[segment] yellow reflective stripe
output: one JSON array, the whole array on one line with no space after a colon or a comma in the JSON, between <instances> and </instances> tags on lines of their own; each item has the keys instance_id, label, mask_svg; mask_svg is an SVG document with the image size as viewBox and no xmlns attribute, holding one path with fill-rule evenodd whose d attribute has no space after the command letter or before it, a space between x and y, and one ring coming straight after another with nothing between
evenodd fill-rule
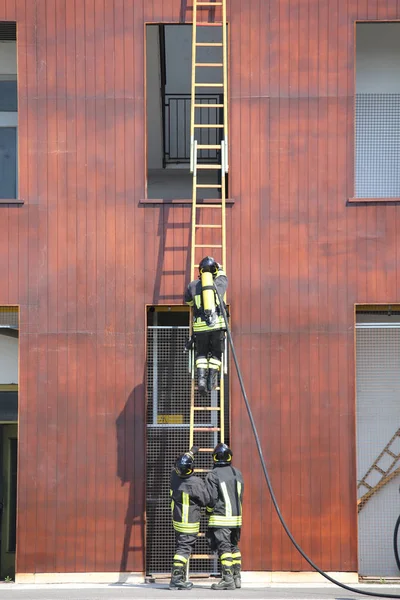
<instances>
[{"instance_id":1,"label":"yellow reflective stripe","mask_svg":"<svg viewBox=\"0 0 400 600\"><path fill-rule=\"evenodd\" d=\"M241 558L241 552L235 552L237 553L232 553L232 558Z\"/></svg>"},{"instance_id":2,"label":"yellow reflective stripe","mask_svg":"<svg viewBox=\"0 0 400 600\"><path fill-rule=\"evenodd\" d=\"M227 487L225 482L221 482L222 493L223 493L226 509L226 517L232 517L232 508Z\"/></svg>"},{"instance_id":3,"label":"yellow reflective stripe","mask_svg":"<svg viewBox=\"0 0 400 600\"><path fill-rule=\"evenodd\" d=\"M195 303L197 308L200 309L201 307L201 296L199 295L195 295L194 300Z\"/></svg>"},{"instance_id":4,"label":"yellow reflective stripe","mask_svg":"<svg viewBox=\"0 0 400 600\"><path fill-rule=\"evenodd\" d=\"M173 513L174 509L175 503L173 499L171 502L171 510Z\"/></svg>"},{"instance_id":5,"label":"yellow reflective stripe","mask_svg":"<svg viewBox=\"0 0 400 600\"><path fill-rule=\"evenodd\" d=\"M188 523L189 519L189 496L186 492L182 492L182 523Z\"/></svg>"},{"instance_id":6,"label":"yellow reflective stripe","mask_svg":"<svg viewBox=\"0 0 400 600\"><path fill-rule=\"evenodd\" d=\"M232 566L232 564L233 564L231 560L221 560L221 564L225 566Z\"/></svg>"},{"instance_id":7,"label":"yellow reflective stripe","mask_svg":"<svg viewBox=\"0 0 400 600\"><path fill-rule=\"evenodd\" d=\"M225 323L223 319L223 317L218 317L216 322L214 326L213 327L209 327L206 323L199 318L195 321L193 323L193 330L196 331L206 331L223 329L225 327Z\"/></svg>"},{"instance_id":8,"label":"yellow reflective stripe","mask_svg":"<svg viewBox=\"0 0 400 600\"><path fill-rule=\"evenodd\" d=\"M209 526L234 527L242 527L242 516L232 517L226 517L212 514L209 520Z\"/></svg>"},{"instance_id":9,"label":"yellow reflective stripe","mask_svg":"<svg viewBox=\"0 0 400 600\"><path fill-rule=\"evenodd\" d=\"M232 558L232 554L230 553L226 553L222 554L220 558L221 560L227 558Z\"/></svg>"},{"instance_id":10,"label":"yellow reflective stripe","mask_svg":"<svg viewBox=\"0 0 400 600\"><path fill-rule=\"evenodd\" d=\"M185 563L187 562L187 558L184 557L180 555L177 554L175 555L173 560L179 561Z\"/></svg>"},{"instance_id":11,"label":"yellow reflective stripe","mask_svg":"<svg viewBox=\"0 0 400 600\"><path fill-rule=\"evenodd\" d=\"M242 514L242 504L240 499L241 495L241 482L237 481L237 487L238 499L240 510L240 514Z\"/></svg>"},{"instance_id":12,"label":"yellow reflective stripe","mask_svg":"<svg viewBox=\"0 0 400 600\"><path fill-rule=\"evenodd\" d=\"M179 522L173 521L173 526L175 530L184 533L198 533L200 529L200 523L191 523L183 524Z\"/></svg>"},{"instance_id":13,"label":"yellow reflective stripe","mask_svg":"<svg viewBox=\"0 0 400 600\"><path fill-rule=\"evenodd\" d=\"M194 304L193 300L189 300L191 301L187 301L186 304L190 306L193 306Z\"/></svg>"},{"instance_id":14,"label":"yellow reflective stripe","mask_svg":"<svg viewBox=\"0 0 400 600\"><path fill-rule=\"evenodd\" d=\"M199 368L203 368L207 369L208 365L208 361L207 358L199 358L197 359L196 360L196 367Z\"/></svg>"},{"instance_id":15,"label":"yellow reflective stripe","mask_svg":"<svg viewBox=\"0 0 400 600\"><path fill-rule=\"evenodd\" d=\"M218 369L219 371L220 364L221 366L221 361L217 359L211 357L209 360L209 365L211 368L215 367L217 371Z\"/></svg>"},{"instance_id":16,"label":"yellow reflective stripe","mask_svg":"<svg viewBox=\"0 0 400 600\"><path fill-rule=\"evenodd\" d=\"M212 508L208 506L206 508L206 512L211 513L214 511L214 508Z\"/></svg>"}]
</instances>

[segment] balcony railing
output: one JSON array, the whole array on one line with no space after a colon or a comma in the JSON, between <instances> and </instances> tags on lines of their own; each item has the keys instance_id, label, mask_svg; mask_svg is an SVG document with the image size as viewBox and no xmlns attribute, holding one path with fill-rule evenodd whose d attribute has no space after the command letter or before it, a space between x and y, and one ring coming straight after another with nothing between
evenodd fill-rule
<instances>
[{"instance_id":1,"label":"balcony railing","mask_svg":"<svg viewBox=\"0 0 400 600\"><path fill-rule=\"evenodd\" d=\"M190 163L190 131L191 99L190 94L166 94L164 104L164 164ZM220 94L199 94L196 98L196 104L207 104L210 108L196 108L195 122L201 124L217 124L222 122L220 108L211 106L215 104L222 104L223 100ZM196 135L199 144L210 145L221 144L221 130L211 128L197 130ZM215 162L218 158L219 150L206 150L199 151L199 162Z\"/></svg>"}]
</instances>

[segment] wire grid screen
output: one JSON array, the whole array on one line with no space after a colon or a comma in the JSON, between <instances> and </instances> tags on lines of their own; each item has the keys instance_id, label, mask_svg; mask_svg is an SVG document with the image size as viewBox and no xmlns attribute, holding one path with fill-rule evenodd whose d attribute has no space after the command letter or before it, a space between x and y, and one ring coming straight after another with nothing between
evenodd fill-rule
<instances>
[{"instance_id":1,"label":"wire grid screen","mask_svg":"<svg viewBox=\"0 0 400 600\"><path fill-rule=\"evenodd\" d=\"M357 412L357 459L359 572L360 576L379 577L398 577L400 574L396 565L393 548L393 533L397 518L400 512L400 499L399 492L400 474L396 474L400 466L400 438L397 434L400 426L400 327L389 327L379 324L370 327L364 323L362 328L357 327L356 336Z\"/></svg>"},{"instance_id":2,"label":"wire grid screen","mask_svg":"<svg viewBox=\"0 0 400 600\"><path fill-rule=\"evenodd\" d=\"M355 181L356 197L365 198L400 197L400 94L366 94L356 94L356 146L355 169Z\"/></svg>"},{"instance_id":3,"label":"wire grid screen","mask_svg":"<svg viewBox=\"0 0 400 600\"><path fill-rule=\"evenodd\" d=\"M147 344L147 481L146 504L147 520L146 570L149 575L170 572L175 548L175 533L172 526L169 493L170 474L176 458L189 449L191 377L188 367L188 355L183 352L184 345L189 335L189 327L166 327L148 327ZM190 563L190 573L215 573L217 566L216 559L192 559ZM195 424L206 427L219 427L219 411L196 411ZM213 448L218 441L218 432L195 432L194 444L203 448ZM218 392L214 392L203 398L196 393L196 406L218 406L219 400ZM196 468L208 469L212 468L212 457L210 453L199 453L196 457ZM199 536L194 550L195 554L210 554L205 538ZM206 532L206 516L202 515L200 532ZM225 417L228 422L229 406L225 400ZM205 477L206 473L197 473L198 476ZM226 401L228 397L228 390L225 386ZM230 433L226 429L226 437Z\"/></svg>"},{"instance_id":4,"label":"wire grid screen","mask_svg":"<svg viewBox=\"0 0 400 600\"><path fill-rule=\"evenodd\" d=\"M0 327L18 328L18 307L4 306L0 306Z\"/></svg>"}]
</instances>

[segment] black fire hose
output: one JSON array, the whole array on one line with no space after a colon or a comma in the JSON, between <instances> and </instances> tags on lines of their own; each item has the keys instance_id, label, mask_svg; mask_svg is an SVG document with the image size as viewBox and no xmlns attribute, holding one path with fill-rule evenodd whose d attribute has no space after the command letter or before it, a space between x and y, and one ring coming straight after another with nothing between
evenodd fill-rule
<instances>
[{"instance_id":1,"label":"black fire hose","mask_svg":"<svg viewBox=\"0 0 400 600\"><path fill-rule=\"evenodd\" d=\"M251 409L245 389L243 380L234 346L226 312L224 302L216 286L214 286L225 323L228 339L231 349L242 393L251 425L264 475L275 511L284 529L290 540L297 550L313 569L319 573L330 582L348 591L369 596L400 599L400 595L379 593L375 592L362 591L342 583L336 580L320 569L305 553L294 538L287 525L282 515L274 493L264 458L263 453ZM400 525L400 516L396 526Z\"/></svg>"},{"instance_id":2,"label":"black fire hose","mask_svg":"<svg viewBox=\"0 0 400 600\"><path fill-rule=\"evenodd\" d=\"M397 566L400 572L400 561L398 543L398 535L400 524L400 514L396 522L394 531L393 544L395 558Z\"/></svg>"}]
</instances>

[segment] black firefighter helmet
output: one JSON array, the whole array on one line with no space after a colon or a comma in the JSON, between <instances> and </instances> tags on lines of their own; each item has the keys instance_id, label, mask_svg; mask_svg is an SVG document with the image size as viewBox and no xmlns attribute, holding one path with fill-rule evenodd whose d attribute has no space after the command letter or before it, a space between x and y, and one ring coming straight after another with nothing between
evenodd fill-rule
<instances>
[{"instance_id":1,"label":"black firefighter helmet","mask_svg":"<svg viewBox=\"0 0 400 600\"><path fill-rule=\"evenodd\" d=\"M184 478L188 477L193 473L194 469L194 458L192 453L188 452L188 453L183 454L176 459L174 467L176 472L180 478Z\"/></svg>"},{"instance_id":2,"label":"black firefighter helmet","mask_svg":"<svg viewBox=\"0 0 400 600\"><path fill-rule=\"evenodd\" d=\"M207 256L200 261L199 266L199 271L201 275L204 272L210 272L214 275L218 270L218 268L216 263L213 257Z\"/></svg>"},{"instance_id":3,"label":"black firefighter helmet","mask_svg":"<svg viewBox=\"0 0 400 600\"><path fill-rule=\"evenodd\" d=\"M231 464L232 460L232 456L233 454L231 449L227 445L223 443L219 443L215 448L213 452L213 461L215 466L227 466Z\"/></svg>"}]
</instances>

